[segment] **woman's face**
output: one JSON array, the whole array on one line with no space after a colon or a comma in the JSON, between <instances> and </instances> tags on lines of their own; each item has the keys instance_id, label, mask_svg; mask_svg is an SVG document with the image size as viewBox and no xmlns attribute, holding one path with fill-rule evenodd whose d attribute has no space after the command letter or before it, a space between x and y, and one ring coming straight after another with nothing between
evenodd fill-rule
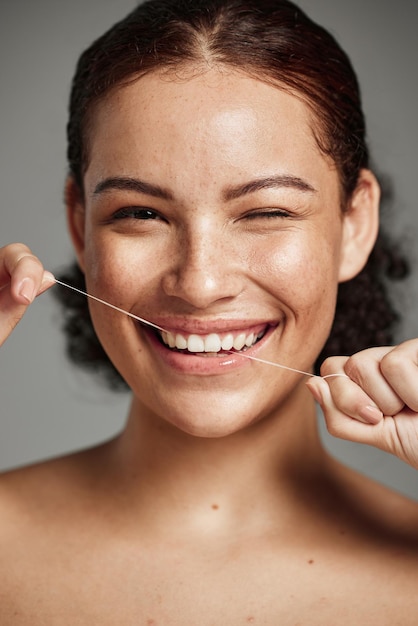
<instances>
[{"instance_id":1,"label":"woman's face","mask_svg":"<svg viewBox=\"0 0 418 626\"><path fill-rule=\"evenodd\" d=\"M273 412L302 388L300 376L242 358L239 354L246 342L244 353L307 371L313 364L330 330L339 275L343 224L340 206L339 177L332 163L319 150L312 131L313 119L306 104L288 93L244 75L220 68L190 77L150 74L112 94L97 107L89 137L89 161L86 173L84 215L77 218L83 240L78 250L89 292L168 330L164 336L99 303L91 303L92 318L102 344L138 399L149 410L187 432L203 436L218 436L234 432Z\"/></svg>"}]
</instances>

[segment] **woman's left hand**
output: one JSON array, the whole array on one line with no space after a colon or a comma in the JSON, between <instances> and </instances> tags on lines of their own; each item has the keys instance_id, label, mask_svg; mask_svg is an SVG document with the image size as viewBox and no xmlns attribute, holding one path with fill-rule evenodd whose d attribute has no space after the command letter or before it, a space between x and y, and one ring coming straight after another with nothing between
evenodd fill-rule
<instances>
[{"instance_id":1,"label":"woman's left hand","mask_svg":"<svg viewBox=\"0 0 418 626\"><path fill-rule=\"evenodd\" d=\"M350 357L330 357L321 366L321 376L326 379L317 377L309 379L307 386L321 406L329 432L336 437L374 446L395 455L418 470L418 338L403 343L395 347L381 347L364 350Z\"/></svg>"}]
</instances>

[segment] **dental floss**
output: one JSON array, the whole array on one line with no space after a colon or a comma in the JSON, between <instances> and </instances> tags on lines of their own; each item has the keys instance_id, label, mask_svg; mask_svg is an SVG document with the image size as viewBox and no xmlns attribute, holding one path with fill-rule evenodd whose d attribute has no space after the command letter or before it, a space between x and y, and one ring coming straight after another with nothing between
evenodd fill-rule
<instances>
[{"instance_id":1,"label":"dental floss","mask_svg":"<svg viewBox=\"0 0 418 626\"><path fill-rule=\"evenodd\" d=\"M56 283L107 306L121 313L123 313L144 324L164 332L167 330L159 326L133 314L110 303L79 289L60 280L54 278ZM227 351L225 352L268 365L297 373L311 377L316 377L316 375L308 372L303 371L253 356L247 355L240 352ZM334 377L349 377L344 374L331 374L323 377L324 379Z\"/></svg>"},{"instance_id":2,"label":"dental floss","mask_svg":"<svg viewBox=\"0 0 418 626\"><path fill-rule=\"evenodd\" d=\"M144 324L148 325L161 331L165 331L165 329L142 318L137 316L114 305L99 298L61 281L55 278L54 277L55 282L60 285L64 287L68 288L80 294L88 297L117 311L125 314Z\"/></svg>"},{"instance_id":3,"label":"dental floss","mask_svg":"<svg viewBox=\"0 0 418 626\"><path fill-rule=\"evenodd\" d=\"M297 373L305 375L311 377L316 377L325 379L333 377L343 377L348 378L348 376L344 374L331 374L321 377L314 374L293 368L273 362L239 352L235 352L229 351L230 354L237 354L238 356L262 363Z\"/></svg>"}]
</instances>

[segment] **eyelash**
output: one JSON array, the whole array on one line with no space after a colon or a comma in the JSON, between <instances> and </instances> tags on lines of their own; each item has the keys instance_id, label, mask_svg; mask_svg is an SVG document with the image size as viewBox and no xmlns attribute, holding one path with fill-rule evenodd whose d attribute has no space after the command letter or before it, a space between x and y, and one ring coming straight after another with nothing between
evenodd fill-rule
<instances>
[{"instance_id":1,"label":"eyelash","mask_svg":"<svg viewBox=\"0 0 418 626\"><path fill-rule=\"evenodd\" d=\"M245 214L245 218L250 220L260 218L260 217L269 219L276 218L287 218L291 217L290 213L284 210L276 209L270 209L272 210L261 211Z\"/></svg>"},{"instance_id":2,"label":"eyelash","mask_svg":"<svg viewBox=\"0 0 418 626\"><path fill-rule=\"evenodd\" d=\"M165 221L163 217L155 210L143 207L125 207L118 210L111 216L111 221L118 221L126 219L131 219L139 221L148 221L161 220ZM280 219L290 218L291 214L287 211L282 209L272 209L268 210L263 210L246 213L241 219L252 221L260 218L275 219Z\"/></svg>"},{"instance_id":3,"label":"eyelash","mask_svg":"<svg viewBox=\"0 0 418 626\"><path fill-rule=\"evenodd\" d=\"M117 220L128 219L144 220L145 221L150 220L161 219L161 216L155 211L151 209L139 207L126 207L115 212L112 216L112 220L117 221Z\"/></svg>"}]
</instances>

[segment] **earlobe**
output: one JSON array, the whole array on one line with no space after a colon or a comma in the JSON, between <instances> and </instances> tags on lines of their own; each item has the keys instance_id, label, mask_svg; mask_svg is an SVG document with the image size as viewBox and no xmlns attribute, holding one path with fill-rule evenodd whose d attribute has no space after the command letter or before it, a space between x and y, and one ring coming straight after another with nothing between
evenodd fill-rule
<instances>
[{"instance_id":1,"label":"earlobe","mask_svg":"<svg viewBox=\"0 0 418 626\"><path fill-rule=\"evenodd\" d=\"M348 281L358 274L365 266L377 238L379 225L380 186L374 174L369 170L363 168L360 173L357 185L350 200L343 217L343 231L339 277L340 282Z\"/></svg>"},{"instance_id":2,"label":"earlobe","mask_svg":"<svg viewBox=\"0 0 418 626\"><path fill-rule=\"evenodd\" d=\"M85 213L84 202L82 196L82 192L72 176L68 176L65 186L65 200L67 216L67 225L74 248L80 269L84 272L85 228Z\"/></svg>"}]
</instances>

